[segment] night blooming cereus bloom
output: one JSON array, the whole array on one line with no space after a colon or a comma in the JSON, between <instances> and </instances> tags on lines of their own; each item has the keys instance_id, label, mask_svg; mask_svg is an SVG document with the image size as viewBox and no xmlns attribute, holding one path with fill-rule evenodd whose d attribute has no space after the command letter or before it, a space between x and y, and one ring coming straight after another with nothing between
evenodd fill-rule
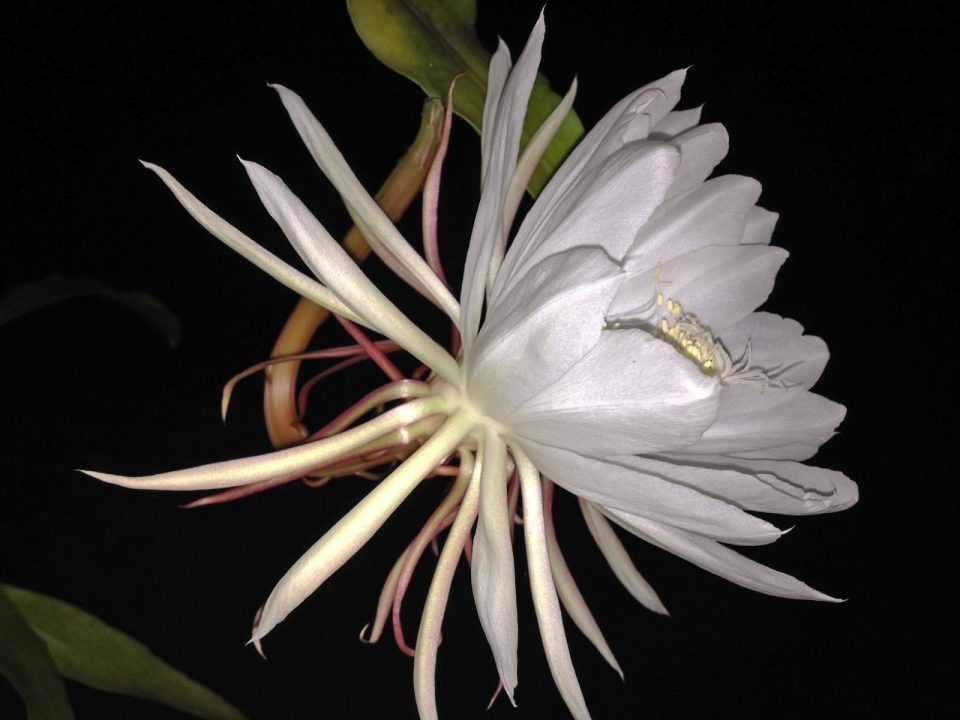
<instances>
[{"instance_id":1,"label":"night blooming cereus bloom","mask_svg":"<svg viewBox=\"0 0 960 720\"><path fill-rule=\"evenodd\" d=\"M416 561L442 530L450 528L432 580L415 647L415 692L421 718L435 718L434 670L444 609L458 559L466 549L478 612L505 691L512 698L517 682L517 610L512 534L519 495L528 573L540 632L553 677L574 718L589 718L572 665L562 624L560 604L613 667L620 670L560 555L551 518L553 483L578 496L587 526L614 572L643 605L663 614L661 601L632 564L610 523L748 589L789 598L832 599L788 575L769 569L728 548L774 542L784 532L747 511L800 515L845 509L857 501L857 486L841 473L802 464L835 431L845 408L809 391L828 360L827 347L791 320L755 310L767 297L787 252L768 245L777 215L755 206L761 187L754 179L731 175L706 179L727 151L727 134L718 124L699 125L699 109L674 111L685 72L676 72L623 98L587 135L549 182L508 245L507 236L531 173L573 101L573 87L519 155L521 129L545 31L541 17L515 67L503 43L490 63L482 136L482 194L468 250L459 303L448 290L436 257L435 217L440 159L429 174L424 201L426 261L407 243L359 183L325 131L294 92L274 86L305 143L381 259L451 318L462 340L461 352L449 352L427 335L380 292L279 178L256 163L243 163L263 204L320 282L282 262L209 210L163 169L150 165L188 211L210 232L293 290L336 313L391 380L307 443L268 454L141 478L91 473L101 480L130 487L163 490L203 490L271 485L308 476L332 475L388 448L404 448L403 461L295 563L272 591L255 622L252 639L257 643L358 550L426 476L453 477L443 502L399 559L388 579L369 640L379 634L392 607L400 647L399 602ZM426 380L403 378L385 355L399 346L431 370ZM378 405L405 400L361 423ZM357 325L388 338L374 343Z\"/></svg>"}]
</instances>

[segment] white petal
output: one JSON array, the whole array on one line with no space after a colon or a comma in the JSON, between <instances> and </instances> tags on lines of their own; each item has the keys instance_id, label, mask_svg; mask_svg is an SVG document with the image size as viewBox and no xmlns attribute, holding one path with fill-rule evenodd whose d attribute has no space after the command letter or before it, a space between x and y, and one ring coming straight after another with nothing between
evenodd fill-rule
<instances>
[{"instance_id":1,"label":"white petal","mask_svg":"<svg viewBox=\"0 0 960 720\"><path fill-rule=\"evenodd\" d=\"M638 231L662 202L672 182L680 158L677 149L668 144L638 143L626 146L606 159L604 163L581 175L569 189L561 205L533 230L532 240L524 247L510 247L514 257L509 269L509 276L497 283L496 298L509 291L531 267L548 256L578 246L600 246L615 260L621 259L633 242Z\"/></svg>"},{"instance_id":2,"label":"white petal","mask_svg":"<svg viewBox=\"0 0 960 720\"><path fill-rule=\"evenodd\" d=\"M648 609L663 616L669 614L659 597L650 584L637 570L623 545L617 537L608 520L600 512L594 504L579 497L579 502L588 530L616 576L632 596Z\"/></svg>"},{"instance_id":3,"label":"white petal","mask_svg":"<svg viewBox=\"0 0 960 720\"><path fill-rule=\"evenodd\" d=\"M544 121L531 138L520 157L509 187L504 209L504 227L507 231L512 225L518 208L530 179L538 164L572 107L577 92L577 82L575 78L569 90L559 103ZM505 253L506 241L505 233L495 248L488 276L488 292L492 291L493 283L497 275Z\"/></svg>"},{"instance_id":4,"label":"white petal","mask_svg":"<svg viewBox=\"0 0 960 720\"><path fill-rule=\"evenodd\" d=\"M568 491L595 503L619 509L631 514L640 515L706 536L738 544L765 544L775 540L783 533L768 522L752 516L729 503L706 495L694 489L654 476L645 474L636 468L632 457L619 457L610 462L582 456L564 449L544 445L526 440L517 441L544 475Z\"/></svg>"},{"instance_id":5,"label":"white petal","mask_svg":"<svg viewBox=\"0 0 960 720\"><path fill-rule=\"evenodd\" d=\"M817 447L828 440L845 415L845 407L801 388L790 388L785 390L770 388L768 398L787 398L783 402L751 412L732 415L721 415L715 424L705 432L701 439L683 451L689 453L730 454L755 453L798 443Z\"/></svg>"},{"instance_id":6,"label":"white petal","mask_svg":"<svg viewBox=\"0 0 960 720\"><path fill-rule=\"evenodd\" d=\"M299 134L315 161L340 194L359 228L378 255L400 276L445 312L456 323L459 318L459 307L457 301L425 261L402 236L381 208L363 187L332 140L298 95L281 85L273 84L273 88L277 91Z\"/></svg>"},{"instance_id":7,"label":"white petal","mask_svg":"<svg viewBox=\"0 0 960 720\"><path fill-rule=\"evenodd\" d=\"M856 503L856 486L840 473L791 463L738 460L717 456L716 460L691 464L673 458L669 461L643 457L635 459L635 466L646 474L658 476L696 489L708 495L722 499L749 511L795 515L814 514L842 509Z\"/></svg>"},{"instance_id":8,"label":"white petal","mask_svg":"<svg viewBox=\"0 0 960 720\"><path fill-rule=\"evenodd\" d=\"M488 166L484 176L480 200L468 248L460 300L461 306L460 327L465 355L469 354L479 328L490 262L498 242L503 240L507 231L504 225L504 209L510 182L517 163L520 139L528 101L539 64L544 32L542 13L521 55L505 83L492 127L485 127L482 133L491 135Z\"/></svg>"},{"instance_id":9,"label":"white petal","mask_svg":"<svg viewBox=\"0 0 960 720\"><path fill-rule=\"evenodd\" d=\"M856 504L859 498L857 485L844 474L836 471L789 461L743 460L735 460L736 464L753 471L762 473L761 477L772 484L776 483L779 487L792 486L799 489L804 493L803 498L813 507L819 505L823 508L813 512L834 512L846 509Z\"/></svg>"},{"instance_id":10,"label":"white petal","mask_svg":"<svg viewBox=\"0 0 960 720\"><path fill-rule=\"evenodd\" d=\"M747 222L742 243L745 244L769 244L771 240L773 231L779 216L778 214L760 207L754 207L747 216Z\"/></svg>"},{"instance_id":11,"label":"white petal","mask_svg":"<svg viewBox=\"0 0 960 720\"><path fill-rule=\"evenodd\" d=\"M819 378L829 357L829 351L824 341L817 337L803 334L803 328L797 321L766 312L756 312L747 316L735 325L724 330L720 340L733 359L737 359L744 355L750 345L751 366L761 368L786 385L797 385L809 389Z\"/></svg>"},{"instance_id":12,"label":"white petal","mask_svg":"<svg viewBox=\"0 0 960 720\"><path fill-rule=\"evenodd\" d=\"M209 490L248 485L270 479L298 478L323 465L343 456L384 436L428 416L445 412L443 400L435 397L412 401L391 410L361 425L333 436L294 447L256 456L141 477L130 477L85 470L81 471L101 481L129 488L168 491Z\"/></svg>"},{"instance_id":13,"label":"white petal","mask_svg":"<svg viewBox=\"0 0 960 720\"><path fill-rule=\"evenodd\" d=\"M588 605L579 589L560 548L553 517L552 501L555 488L552 482L543 478L543 512L546 543L550 567L558 596L565 611L578 628L623 680L623 673Z\"/></svg>"},{"instance_id":14,"label":"white petal","mask_svg":"<svg viewBox=\"0 0 960 720\"><path fill-rule=\"evenodd\" d=\"M562 219L525 259L520 267L528 267L536 261L556 252L578 245L600 245L614 258L620 261L634 241L637 233L661 204L673 182L680 156L671 145L650 143L636 143L628 145L608 158L593 172L583 176L575 202L566 202Z\"/></svg>"},{"instance_id":15,"label":"white petal","mask_svg":"<svg viewBox=\"0 0 960 720\"><path fill-rule=\"evenodd\" d=\"M663 141L672 139L676 136L694 127L699 124L702 112L702 106L680 111L671 111L650 131L649 139Z\"/></svg>"},{"instance_id":16,"label":"white petal","mask_svg":"<svg viewBox=\"0 0 960 720\"><path fill-rule=\"evenodd\" d=\"M737 415L765 412L783 403L792 401L803 388L794 389L789 386L783 386L747 383L736 383L724 386L720 398L719 420L724 420Z\"/></svg>"},{"instance_id":17,"label":"white petal","mask_svg":"<svg viewBox=\"0 0 960 720\"><path fill-rule=\"evenodd\" d=\"M337 314L362 323L356 314L341 301L331 290L288 265L221 218L203 204L163 168L148 162L141 163L158 175L193 218L219 240L277 280L298 294Z\"/></svg>"},{"instance_id":18,"label":"white petal","mask_svg":"<svg viewBox=\"0 0 960 720\"><path fill-rule=\"evenodd\" d=\"M487 415L504 418L514 407L558 378L594 346L602 331L603 316L622 278L619 267L600 250L583 248L549 258L534 268L516 290L490 310L476 343L474 357L465 357L468 393Z\"/></svg>"},{"instance_id":19,"label":"white petal","mask_svg":"<svg viewBox=\"0 0 960 720\"><path fill-rule=\"evenodd\" d=\"M683 194L664 202L637 234L625 257L625 269L651 269L672 259L709 245L739 245L742 239L747 215L760 195L760 185L754 179L733 175L726 175L711 180ZM673 287L663 289L669 294Z\"/></svg>"},{"instance_id":20,"label":"white petal","mask_svg":"<svg viewBox=\"0 0 960 720\"><path fill-rule=\"evenodd\" d=\"M459 384L459 368L456 362L445 350L404 315L369 279L340 245L326 231L321 224L277 176L256 163L242 161L264 206L311 269L369 325L397 343L452 383Z\"/></svg>"},{"instance_id":21,"label":"white petal","mask_svg":"<svg viewBox=\"0 0 960 720\"><path fill-rule=\"evenodd\" d=\"M501 37L498 41L498 48L491 59L488 70L486 91L484 101L483 115L481 131L481 184L485 178L490 165L493 151L493 128L495 124L501 98L506 81L512 67L512 62L509 49Z\"/></svg>"},{"instance_id":22,"label":"white petal","mask_svg":"<svg viewBox=\"0 0 960 720\"><path fill-rule=\"evenodd\" d=\"M715 336L721 336L724 329L736 323L764 302L772 290L776 273L789 254L781 248L752 245L735 247L725 246L707 246L663 264L660 278L669 284L663 293L682 303L685 310L695 315L701 324L713 331Z\"/></svg>"},{"instance_id":23,"label":"white petal","mask_svg":"<svg viewBox=\"0 0 960 720\"><path fill-rule=\"evenodd\" d=\"M802 462L814 456L825 440L819 440L814 442L798 442L752 450L739 450L731 456L737 459L785 460Z\"/></svg>"},{"instance_id":24,"label":"white petal","mask_svg":"<svg viewBox=\"0 0 960 720\"><path fill-rule=\"evenodd\" d=\"M727 154L729 147L729 137L725 128L718 122L693 128L674 138L672 142L680 149L680 164L669 192L669 196L675 196L695 187L704 181Z\"/></svg>"},{"instance_id":25,"label":"white petal","mask_svg":"<svg viewBox=\"0 0 960 720\"><path fill-rule=\"evenodd\" d=\"M795 505L771 511L783 514L812 514L845 510L858 502L858 489L856 484L841 472L785 460L771 460L747 459L722 455L689 455L682 458L669 457L671 461L694 463L715 470L734 471L752 474L775 491L796 498Z\"/></svg>"},{"instance_id":26,"label":"white petal","mask_svg":"<svg viewBox=\"0 0 960 720\"><path fill-rule=\"evenodd\" d=\"M529 252L528 245L536 245L566 214L565 207L577 197L579 192L571 189L586 175L629 142L636 142L645 138L648 130L662 120L678 101L686 70L679 70L630 94L613 107L586 135L556 172L525 217L507 254L492 296L496 297L505 290L506 281L515 282L522 272L518 272L517 262ZM561 217L551 219L557 212Z\"/></svg>"},{"instance_id":27,"label":"white petal","mask_svg":"<svg viewBox=\"0 0 960 720\"><path fill-rule=\"evenodd\" d=\"M461 411L451 417L418 449L329 530L285 573L267 599L253 632L252 641L260 640L266 635L360 549L425 476L453 451L472 429L475 421L470 415Z\"/></svg>"},{"instance_id":28,"label":"white petal","mask_svg":"<svg viewBox=\"0 0 960 720\"><path fill-rule=\"evenodd\" d=\"M632 92L617 103L606 114L584 137L563 165L555 174L541 195L542 203L539 212L547 211L554 201L564 193L570 180L580 176L586 167L597 165L629 143L646 140L651 129L657 129L680 99L680 93L687 71L682 69L673 72ZM689 115L682 118L681 123L692 119Z\"/></svg>"},{"instance_id":29,"label":"white petal","mask_svg":"<svg viewBox=\"0 0 960 720\"><path fill-rule=\"evenodd\" d=\"M514 435L590 455L657 453L682 448L696 441L716 418L720 385L717 378L708 376L673 347L641 330L627 329L603 332L594 348L555 382L524 402L503 419Z\"/></svg>"},{"instance_id":30,"label":"white petal","mask_svg":"<svg viewBox=\"0 0 960 720\"><path fill-rule=\"evenodd\" d=\"M511 532L512 519L508 511L506 488L506 446L497 433L488 429L484 432L483 448L478 454L481 463L479 516L474 542L471 569L472 585L477 609L484 632L489 642L504 689L512 703L517 680L517 655L518 629L515 578Z\"/></svg>"},{"instance_id":31,"label":"white petal","mask_svg":"<svg viewBox=\"0 0 960 720\"><path fill-rule=\"evenodd\" d=\"M531 592L544 649L553 678L570 712L576 720L589 720L589 714L572 663L567 643L559 604L551 573L545 535L540 476L536 468L518 447L512 446L520 482L523 503L524 521L523 528Z\"/></svg>"},{"instance_id":32,"label":"white petal","mask_svg":"<svg viewBox=\"0 0 960 720\"><path fill-rule=\"evenodd\" d=\"M639 537L704 569L748 589L779 597L837 602L838 600L817 591L793 577L762 565L712 540L640 517L632 517L620 511L602 507L603 512L616 522Z\"/></svg>"}]
</instances>

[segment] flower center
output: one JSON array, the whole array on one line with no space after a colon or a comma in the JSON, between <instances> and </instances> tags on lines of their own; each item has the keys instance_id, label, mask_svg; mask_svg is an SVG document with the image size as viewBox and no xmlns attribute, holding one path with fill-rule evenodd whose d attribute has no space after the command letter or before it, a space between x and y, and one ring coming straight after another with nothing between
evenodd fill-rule
<instances>
[{"instance_id":1,"label":"flower center","mask_svg":"<svg viewBox=\"0 0 960 720\"><path fill-rule=\"evenodd\" d=\"M726 350L694 316L686 313L679 302L671 298L664 299L662 292L658 291L656 302L660 318L660 325L656 336L672 345L683 355L694 362L704 374L710 376L723 375L732 365L730 357Z\"/></svg>"},{"instance_id":2,"label":"flower center","mask_svg":"<svg viewBox=\"0 0 960 720\"><path fill-rule=\"evenodd\" d=\"M749 341L740 359L734 361L724 345L692 314L687 312L678 300L664 296L662 288L671 283L660 279L661 268L658 264L654 272L656 293L646 305L631 312L628 317L606 320L603 325L604 330L617 330L629 328L638 328L671 345L684 357L691 361L707 376L716 377L724 384L750 384L758 386L762 389L770 386L784 388L784 383L776 378L776 369L763 369L753 365Z\"/></svg>"}]
</instances>

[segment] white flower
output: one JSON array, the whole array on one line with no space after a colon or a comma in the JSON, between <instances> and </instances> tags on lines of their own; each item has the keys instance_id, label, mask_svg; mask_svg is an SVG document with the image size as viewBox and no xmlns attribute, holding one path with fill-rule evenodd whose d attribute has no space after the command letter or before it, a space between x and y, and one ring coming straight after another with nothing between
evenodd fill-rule
<instances>
[{"instance_id":1,"label":"white flower","mask_svg":"<svg viewBox=\"0 0 960 720\"><path fill-rule=\"evenodd\" d=\"M519 486L531 590L550 669L573 716L589 717L567 651L557 593L574 620L615 668L620 670L560 556L549 511L553 482L578 496L589 528L615 573L644 605L665 613L657 596L630 562L609 522L746 588L790 598L831 599L789 576L767 568L726 547L775 541L783 531L746 511L795 515L844 509L857 501L856 485L840 473L803 464L832 433L843 417L844 408L809 391L827 362L827 346L791 320L755 310L767 297L787 252L768 245L777 216L756 206L761 186L750 178L728 175L706 180L728 149L722 125L699 125L699 110L674 111L685 74L680 70L627 96L588 134L554 176L507 247L507 235L531 171L572 103L574 87L518 158L520 132L545 30L541 18L514 68L503 44L491 61L482 140L482 194L470 242L459 304L433 269L400 235L361 186L319 123L291 90L275 87L302 138L381 258L454 320L463 340L459 359L431 339L383 296L279 178L255 163L243 163L261 200L320 283L287 266L205 207L164 170L150 164L190 213L213 234L295 291L397 343L433 370L432 380L402 398L415 398L355 427L301 446L256 457L141 478L92 473L96 478L131 487L168 490L225 488L297 478L400 439L423 444L308 550L281 579L263 607L252 636L259 641L357 551L420 481L456 454L460 473L442 504L390 575L378 627L412 563L446 523L451 525L431 586L416 645L415 688L421 717L435 718L433 671L451 577L473 526L472 581L478 612L508 696L517 684L517 622L511 516Z\"/></svg>"}]
</instances>

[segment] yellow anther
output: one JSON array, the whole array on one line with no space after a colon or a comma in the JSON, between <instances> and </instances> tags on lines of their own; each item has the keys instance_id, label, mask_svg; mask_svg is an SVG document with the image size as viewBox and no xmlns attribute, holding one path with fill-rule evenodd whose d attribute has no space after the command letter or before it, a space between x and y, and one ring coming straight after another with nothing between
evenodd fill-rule
<instances>
[{"instance_id":1,"label":"yellow anther","mask_svg":"<svg viewBox=\"0 0 960 720\"><path fill-rule=\"evenodd\" d=\"M708 375L714 375L718 373L717 353L725 352L706 329L700 325L696 318L685 313L681 304L669 297L666 307L672 321L664 317L660 319L661 338L671 344L683 355L697 364L701 371Z\"/></svg>"}]
</instances>

